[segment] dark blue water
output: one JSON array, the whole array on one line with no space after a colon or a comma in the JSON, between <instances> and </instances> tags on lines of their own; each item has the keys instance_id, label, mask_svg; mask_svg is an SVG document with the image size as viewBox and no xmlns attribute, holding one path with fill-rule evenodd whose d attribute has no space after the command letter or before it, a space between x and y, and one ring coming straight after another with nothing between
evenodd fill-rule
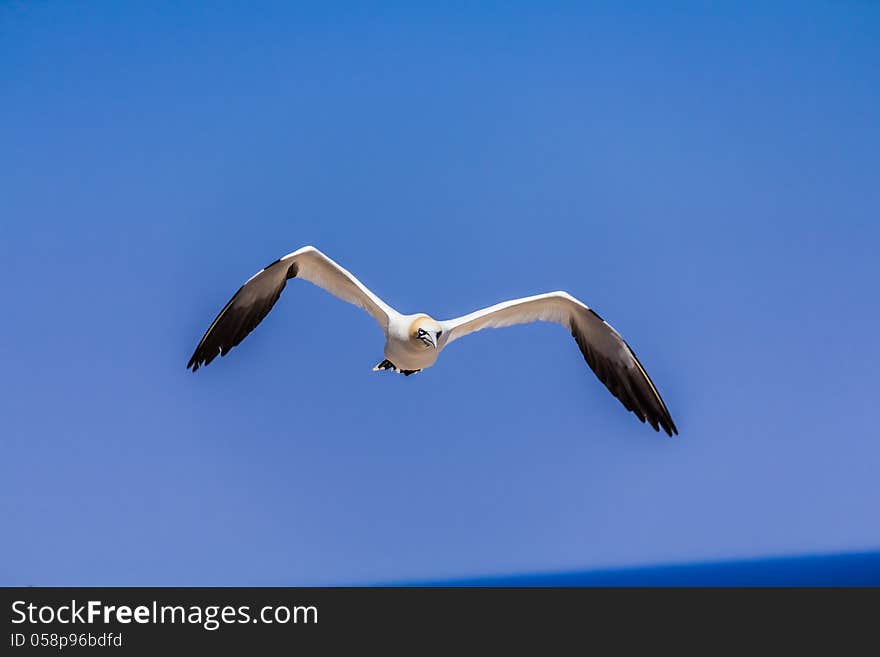
<instances>
[{"instance_id":1,"label":"dark blue water","mask_svg":"<svg viewBox=\"0 0 880 657\"><path fill-rule=\"evenodd\" d=\"M729 562L718 562L610 570L527 574L418 583L423 585L458 586L876 586L880 585L880 552L866 553L748 560Z\"/></svg>"}]
</instances>

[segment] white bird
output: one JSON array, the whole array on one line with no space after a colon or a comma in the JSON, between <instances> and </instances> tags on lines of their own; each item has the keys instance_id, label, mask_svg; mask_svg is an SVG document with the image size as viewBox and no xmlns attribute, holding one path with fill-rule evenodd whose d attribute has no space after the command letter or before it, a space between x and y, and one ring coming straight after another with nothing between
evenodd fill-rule
<instances>
[{"instance_id":1,"label":"white bird","mask_svg":"<svg viewBox=\"0 0 880 657\"><path fill-rule=\"evenodd\" d=\"M196 348L187 366L194 372L239 344L269 312L284 289L288 279L303 278L341 299L364 309L377 321L385 336L384 359L373 370L394 370L408 376L433 365L444 348L461 337L480 330L541 321L555 322L570 330L589 366L615 397L643 422L647 421L657 432L661 426L670 437L678 431L659 393L634 353L618 333L589 307L564 291L553 292L506 301L457 318L439 321L424 313L401 314L378 297L349 272L314 247L306 246L275 261L250 278L236 293L212 322Z\"/></svg>"}]
</instances>

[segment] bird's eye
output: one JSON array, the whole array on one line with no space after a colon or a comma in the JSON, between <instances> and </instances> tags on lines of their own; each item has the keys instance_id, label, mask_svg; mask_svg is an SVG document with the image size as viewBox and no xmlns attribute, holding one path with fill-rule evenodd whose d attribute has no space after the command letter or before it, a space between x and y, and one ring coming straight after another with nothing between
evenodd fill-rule
<instances>
[{"instance_id":1,"label":"bird's eye","mask_svg":"<svg viewBox=\"0 0 880 657\"><path fill-rule=\"evenodd\" d=\"M442 334L443 332L442 330L438 330L436 335L437 335L438 339Z\"/></svg>"}]
</instances>

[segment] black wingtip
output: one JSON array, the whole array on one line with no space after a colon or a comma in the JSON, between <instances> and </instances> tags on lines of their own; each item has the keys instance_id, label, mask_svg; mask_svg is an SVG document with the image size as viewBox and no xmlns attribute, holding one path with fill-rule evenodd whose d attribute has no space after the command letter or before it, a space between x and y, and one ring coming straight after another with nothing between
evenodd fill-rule
<instances>
[{"instance_id":1,"label":"black wingtip","mask_svg":"<svg viewBox=\"0 0 880 657\"><path fill-rule=\"evenodd\" d=\"M283 258L272 263L248 280L227 303L216 317L201 339L186 367L194 372L201 367L209 365L217 356L224 356L244 339L264 318L274 305L284 288L287 279L295 277L299 270L295 262L288 266ZM277 268L280 262L283 268Z\"/></svg>"},{"instance_id":2,"label":"black wingtip","mask_svg":"<svg viewBox=\"0 0 880 657\"><path fill-rule=\"evenodd\" d=\"M661 406L661 416L658 418L665 432L670 438L679 434L677 427L671 416L670 412L661 398L658 392L657 397Z\"/></svg>"},{"instance_id":3,"label":"black wingtip","mask_svg":"<svg viewBox=\"0 0 880 657\"><path fill-rule=\"evenodd\" d=\"M201 343L190 359L185 369L191 370L194 374L200 367L207 367L214 359L218 354L213 354L205 350ZM224 356L227 352L223 351L218 355Z\"/></svg>"},{"instance_id":4,"label":"black wingtip","mask_svg":"<svg viewBox=\"0 0 880 657\"><path fill-rule=\"evenodd\" d=\"M664 405L664 410L666 411L662 416L658 418L660 425L669 438L679 435L678 429Z\"/></svg>"},{"instance_id":5,"label":"black wingtip","mask_svg":"<svg viewBox=\"0 0 880 657\"><path fill-rule=\"evenodd\" d=\"M592 347L574 320L570 326L571 332L586 362L605 386L640 422L649 424L658 434L661 429L670 437L678 434L678 430L664 402L631 347L594 311L590 309L590 313L604 324L628 351L637 368L622 368L611 363Z\"/></svg>"}]
</instances>

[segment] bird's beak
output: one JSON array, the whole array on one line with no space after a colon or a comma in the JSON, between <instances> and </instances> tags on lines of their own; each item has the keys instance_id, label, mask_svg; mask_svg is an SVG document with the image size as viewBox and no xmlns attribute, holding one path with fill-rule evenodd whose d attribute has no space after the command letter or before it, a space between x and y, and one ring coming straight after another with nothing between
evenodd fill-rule
<instances>
[{"instance_id":1,"label":"bird's beak","mask_svg":"<svg viewBox=\"0 0 880 657\"><path fill-rule=\"evenodd\" d=\"M434 334L428 332L427 335L432 347L435 349L437 348L437 340Z\"/></svg>"}]
</instances>

